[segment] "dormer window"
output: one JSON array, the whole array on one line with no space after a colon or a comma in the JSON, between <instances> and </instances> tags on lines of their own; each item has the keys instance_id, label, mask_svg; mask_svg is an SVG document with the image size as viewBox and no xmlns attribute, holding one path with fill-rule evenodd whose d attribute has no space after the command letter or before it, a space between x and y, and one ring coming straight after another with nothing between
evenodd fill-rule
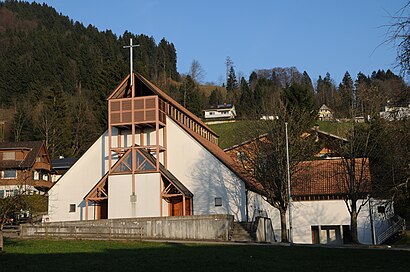
<instances>
[{"instance_id":1,"label":"dormer window","mask_svg":"<svg viewBox=\"0 0 410 272\"><path fill-rule=\"evenodd\" d=\"M15 160L16 158L16 153L13 151L6 151L8 152L3 152L2 157L3 160Z\"/></svg>"}]
</instances>

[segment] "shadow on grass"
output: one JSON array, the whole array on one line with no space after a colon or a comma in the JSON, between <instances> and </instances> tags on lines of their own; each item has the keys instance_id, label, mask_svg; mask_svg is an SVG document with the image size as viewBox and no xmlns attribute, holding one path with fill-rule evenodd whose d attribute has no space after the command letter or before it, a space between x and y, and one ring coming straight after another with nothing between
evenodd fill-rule
<instances>
[{"instance_id":1,"label":"shadow on grass","mask_svg":"<svg viewBox=\"0 0 410 272\"><path fill-rule=\"evenodd\" d=\"M325 270L340 271L407 271L410 264L410 253L403 251L344 249L301 247L224 245L132 242L104 241L41 241L7 240L5 246L7 253L0 256L0 271L7 271L164 271L266 271L286 269L288 271L321 271Z\"/></svg>"}]
</instances>

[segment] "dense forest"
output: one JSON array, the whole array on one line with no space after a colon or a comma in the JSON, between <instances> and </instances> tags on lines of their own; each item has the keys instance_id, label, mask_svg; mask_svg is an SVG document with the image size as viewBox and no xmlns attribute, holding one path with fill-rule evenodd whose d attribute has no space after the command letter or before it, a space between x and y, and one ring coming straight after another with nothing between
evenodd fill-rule
<instances>
[{"instance_id":1,"label":"dense forest","mask_svg":"<svg viewBox=\"0 0 410 272\"><path fill-rule=\"evenodd\" d=\"M388 70L375 71L370 75L358 74L355 79L347 72L338 86L328 73L313 83L307 71L299 72L296 67L254 70L248 78L236 74L232 59L227 58L227 79L223 86L200 86L199 81L201 70L199 62L194 61L187 75L179 74L176 67L177 53L175 46L164 38L158 44L153 37L125 32L118 37L109 30L101 31L91 25L86 26L58 13L55 9L44 4L7 1L0 3L0 114L5 111L12 115L8 140L12 141L33 140L45 140L51 156L80 156L107 126L106 97L129 72L129 51L122 48L132 39L140 45L135 51L134 69L156 84L195 114L201 117L203 108L222 103L233 103L237 109L238 117L245 119L254 119L264 115L275 115L277 101L284 101L289 107L296 106L307 108L315 112L323 103L333 109L337 118L352 118L358 116L371 116L376 114L388 103L398 105L409 103L409 98L406 84L401 77Z\"/></svg>"},{"instance_id":2,"label":"dense forest","mask_svg":"<svg viewBox=\"0 0 410 272\"><path fill-rule=\"evenodd\" d=\"M176 50L173 44L164 39L157 44L153 38L145 35L137 35L127 32L118 37L110 31L100 31L91 25L86 27L78 22L74 22L67 17L57 13L55 9L44 4L7 1L0 4L0 107L15 110L14 119L9 139L15 141L41 139L45 139L53 157L57 155L76 156L82 153L106 127L107 120L106 111L106 97L129 72L129 51L122 48L132 37L140 46L135 52L135 66L137 71L158 84L162 85L169 81L178 80L179 75L176 69Z\"/></svg>"}]
</instances>

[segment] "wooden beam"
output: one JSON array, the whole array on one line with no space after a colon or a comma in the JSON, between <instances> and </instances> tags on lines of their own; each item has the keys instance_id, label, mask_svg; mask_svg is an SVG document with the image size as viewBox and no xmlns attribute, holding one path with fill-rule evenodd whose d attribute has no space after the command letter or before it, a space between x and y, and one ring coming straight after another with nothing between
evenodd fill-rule
<instances>
[{"instance_id":1,"label":"wooden beam","mask_svg":"<svg viewBox=\"0 0 410 272\"><path fill-rule=\"evenodd\" d=\"M85 213L85 220L88 220L88 199L86 199L86 205L85 210L86 208Z\"/></svg>"},{"instance_id":2,"label":"wooden beam","mask_svg":"<svg viewBox=\"0 0 410 272\"><path fill-rule=\"evenodd\" d=\"M186 209L185 196L184 195L182 196L183 200L183 216L187 215L186 214Z\"/></svg>"}]
</instances>

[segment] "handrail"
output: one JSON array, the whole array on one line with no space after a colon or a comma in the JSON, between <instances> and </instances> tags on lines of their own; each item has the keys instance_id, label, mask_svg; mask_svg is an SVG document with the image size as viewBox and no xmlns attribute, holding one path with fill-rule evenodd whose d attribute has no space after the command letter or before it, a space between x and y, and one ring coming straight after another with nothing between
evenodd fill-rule
<instances>
[{"instance_id":1,"label":"handrail","mask_svg":"<svg viewBox=\"0 0 410 272\"><path fill-rule=\"evenodd\" d=\"M377 237L377 244L381 244L385 242L387 240L393 235L399 232L404 230L405 226L405 220L399 216L397 215L396 214L397 221L395 222L388 228L380 234Z\"/></svg>"}]
</instances>

